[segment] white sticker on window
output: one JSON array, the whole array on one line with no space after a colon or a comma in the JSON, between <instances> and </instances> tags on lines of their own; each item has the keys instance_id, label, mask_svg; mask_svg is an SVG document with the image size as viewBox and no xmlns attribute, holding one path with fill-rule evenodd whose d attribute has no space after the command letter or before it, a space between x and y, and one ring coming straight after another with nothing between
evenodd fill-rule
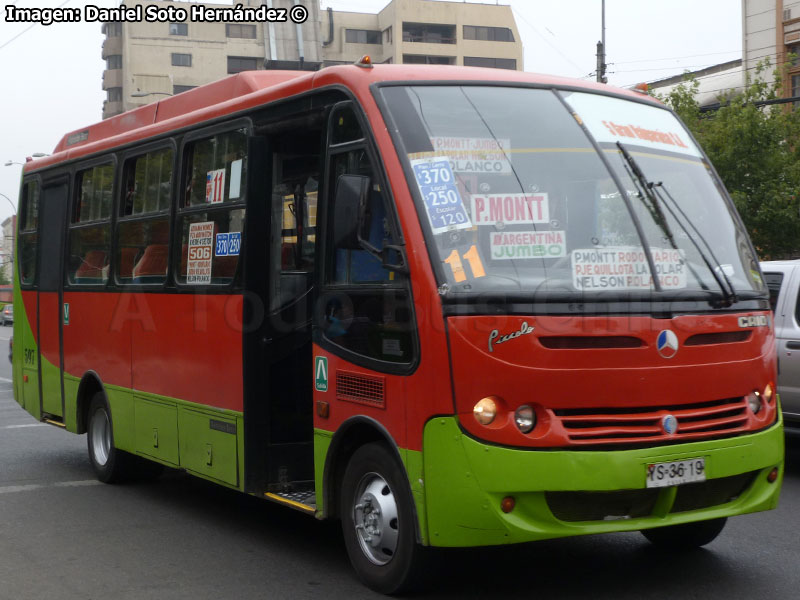
<instances>
[{"instance_id":1,"label":"white sticker on window","mask_svg":"<svg viewBox=\"0 0 800 600\"><path fill-rule=\"evenodd\" d=\"M229 199L239 199L241 192L241 184L243 160L239 159L231 163L229 191L228 195Z\"/></svg>"},{"instance_id":2,"label":"white sticker on window","mask_svg":"<svg viewBox=\"0 0 800 600\"><path fill-rule=\"evenodd\" d=\"M200 284L207 284L211 283L212 261L212 256L214 241L214 222L190 223L189 231L187 269L187 283Z\"/></svg>"},{"instance_id":3,"label":"white sticker on window","mask_svg":"<svg viewBox=\"0 0 800 600\"><path fill-rule=\"evenodd\" d=\"M616 289L629 290L646 290L652 288L652 279L645 252L642 248L630 247L610 247L601 249L580 249L572 251L571 258L574 287L580 290L612 290ZM673 249L665 249L651 248L652 257L662 289L684 289L687 284L686 265L681 251Z\"/></svg>"},{"instance_id":4,"label":"white sticker on window","mask_svg":"<svg viewBox=\"0 0 800 600\"><path fill-rule=\"evenodd\" d=\"M206 203L221 203L224 201L225 179L225 168L216 170L207 172L206 195Z\"/></svg>"},{"instance_id":5,"label":"white sticker on window","mask_svg":"<svg viewBox=\"0 0 800 600\"><path fill-rule=\"evenodd\" d=\"M502 260L536 258L557 258L566 256L565 231L528 231L526 232L491 232L490 237L490 256L492 260Z\"/></svg>"},{"instance_id":6,"label":"white sticker on window","mask_svg":"<svg viewBox=\"0 0 800 600\"><path fill-rule=\"evenodd\" d=\"M549 214L548 198L547 194L524 194L520 193L510 194L497 193L485 195L471 195L472 220L477 225L494 225L500 222L507 225L516 224L534 224L549 223L550 219Z\"/></svg>"},{"instance_id":7,"label":"white sticker on window","mask_svg":"<svg viewBox=\"0 0 800 600\"><path fill-rule=\"evenodd\" d=\"M450 159L452 170L458 173L508 174L512 172L511 165L505 153L511 149L510 139L447 137L430 137L434 152L440 155L445 154Z\"/></svg>"}]
</instances>

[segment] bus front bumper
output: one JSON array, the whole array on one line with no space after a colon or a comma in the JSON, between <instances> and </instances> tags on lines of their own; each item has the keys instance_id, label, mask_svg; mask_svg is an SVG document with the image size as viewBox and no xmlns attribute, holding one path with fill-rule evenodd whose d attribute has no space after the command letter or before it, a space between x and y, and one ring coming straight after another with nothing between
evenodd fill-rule
<instances>
[{"instance_id":1,"label":"bus front bumper","mask_svg":"<svg viewBox=\"0 0 800 600\"><path fill-rule=\"evenodd\" d=\"M609 451L518 449L488 445L463 434L455 417L437 417L426 424L423 449L424 477L427 541L432 546L473 546L505 544L576 535L636 530L773 509L777 506L783 474L784 436L781 422L761 432L732 438L628 450ZM648 464L704 457L707 481L663 488L646 488L645 477ZM514 498L514 509L504 513L500 505L506 497ZM778 477L772 484L766 479L770 471L778 467Z\"/></svg>"}]
</instances>

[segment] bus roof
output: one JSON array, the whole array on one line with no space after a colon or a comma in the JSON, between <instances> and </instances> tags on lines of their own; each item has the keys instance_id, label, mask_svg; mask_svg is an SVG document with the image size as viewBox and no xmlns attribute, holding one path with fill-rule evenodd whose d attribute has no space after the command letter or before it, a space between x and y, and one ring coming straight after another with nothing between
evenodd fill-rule
<instances>
[{"instance_id":1,"label":"bus roof","mask_svg":"<svg viewBox=\"0 0 800 600\"><path fill-rule=\"evenodd\" d=\"M92 154L196 124L311 90L333 85L343 85L363 99L371 83L393 81L444 81L535 84L544 86L578 88L622 95L640 100L647 97L640 93L591 82L561 77L500 69L469 67L414 65L376 65L370 68L354 65L339 65L314 72L261 70L243 72L143 106L66 134L57 144L52 155L28 162L25 166L25 172L31 172L69 160Z\"/></svg>"}]
</instances>

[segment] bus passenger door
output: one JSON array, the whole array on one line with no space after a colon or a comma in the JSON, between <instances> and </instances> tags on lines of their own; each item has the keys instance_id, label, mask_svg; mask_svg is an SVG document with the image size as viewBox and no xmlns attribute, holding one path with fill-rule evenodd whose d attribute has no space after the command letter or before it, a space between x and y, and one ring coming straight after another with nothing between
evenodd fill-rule
<instances>
[{"instance_id":1,"label":"bus passenger door","mask_svg":"<svg viewBox=\"0 0 800 600\"><path fill-rule=\"evenodd\" d=\"M250 180L251 189L261 191L249 194L247 245L245 263L245 323L253 327L245 333L245 435L247 488L253 491L289 495L302 503L313 503L313 434L311 363L311 318L317 198L322 160L322 118L302 117L303 127L287 127L291 120L284 120L274 129L266 128L267 136L251 140L250 151L253 179L262 171L261 181ZM265 167L259 170L258 159Z\"/></svg>"},{"instance_id":2,"label":"bus passenger door","mask_svg":"<svg viewBox=\"0 0 800 600\"><path fill-rule=\"evenodd\" d=\"M63 286L63 243L68 200L68 180L63 178L52 182L45 183L42 190L40 209L41 221L40 227L41 237L39 257L39 294L38 307L39 375L41 394L41 410L43 417L47 416L63 418L63 372L62 323L68 323L68 313L62 302Z\"/></svg>"}]
</instances>

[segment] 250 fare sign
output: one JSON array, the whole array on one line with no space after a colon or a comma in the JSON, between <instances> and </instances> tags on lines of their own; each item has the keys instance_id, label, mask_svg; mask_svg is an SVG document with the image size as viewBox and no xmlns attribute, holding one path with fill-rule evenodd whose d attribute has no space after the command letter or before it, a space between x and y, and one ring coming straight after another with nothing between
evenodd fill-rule
<instances>
[{"instance_id":1,"label":"250 fare sign","mask_svg":"<svg viewBox=\"0 0 800 600\"><path fill-rule=\"evenodd\" d=\"M573 283L576 289L583 290L650 289L653 285L653 281L645 252L642 248L628 247L573 250L571 256ZM659 281L663 289L684 289L687 283L686 266L681 252L677 250L652 248L651 253Z\"/></svg>"}]
</instances>

